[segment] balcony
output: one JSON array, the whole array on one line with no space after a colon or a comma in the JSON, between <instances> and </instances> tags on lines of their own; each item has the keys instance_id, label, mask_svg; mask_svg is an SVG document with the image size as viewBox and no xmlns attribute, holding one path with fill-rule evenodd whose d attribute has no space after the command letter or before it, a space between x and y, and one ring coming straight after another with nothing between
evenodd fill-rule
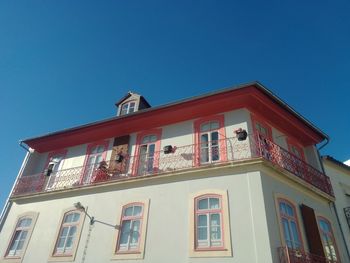
<instances>
[{"instance_id":1,"label":"balcony","mask_svg":"<svg viewBox=\"0 0 350 263\"><path fill-rule=\"evenodd\" d=\"M280 262L281 263L339 263L340 261L330 259L303 251L293 249L286 247L280 247L279 249L278 247L278 251Z\"/></svg>"},{"instance_id":2,"label":"balcony","mask_svg":"<svg viewBox=\"0 0 350 263\"><path fill-rule=\"evenodd\" d=\"M88 186L122 180L134 179L139 177L154 176L172 172L203 168L241 161L262 158L268 161L278 167L288 171L293 175L317 188L330 196L334 196L329 178L321 172L306 163L291 153L272 142L259 135L250 135L246 140L240 141L236 138L229 138L215 142L190 145L178 147L174 147L170 152L161 151L146 155L128 156L124 156L117 161L104 162L94 165L76 167L52 172L50 176L46 176L42 173L31 175L23 175L16 183L12 196L20 196L66 189L78 188Z\"/></svg>"}]
</instances>

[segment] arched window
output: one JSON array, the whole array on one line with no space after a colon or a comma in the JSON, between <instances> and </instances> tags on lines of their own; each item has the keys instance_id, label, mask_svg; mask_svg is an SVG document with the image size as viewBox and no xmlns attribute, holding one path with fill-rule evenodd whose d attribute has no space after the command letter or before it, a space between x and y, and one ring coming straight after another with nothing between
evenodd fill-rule
<instances>
[{"instance_id":1,"label":"arched window","mask_svg":"<svg viewBox=\"0 0 350 263\"><path fill-rule=\"evenodd\" d=\"M117 252L130 251L137 251L139 247L140 241L141 229L143 217L143 204L137 203L135 204L131 204L123 207L121 222L121 229L119 233L118 244Z\"/></svg>"},{"instance_id":2,"label":"arched window","mask_svg":"<svg viewBox=\"0 0 350 263\"><path fill-rule=\"evenodd\" d=\"M318 221L320 233L323 245L326 258L332 262L338 262L339 258L335 240L330 222L326 219L322 217L318 217Z\"/></svg>"},{"instance_id":3,"label":"arched window","mask_svg":"<svg viewBox=\"0 0 350 263\"><path fill-rule=\"evenodd\" d=\"M196 120L194 123L194 126L196 135L195 160L195 164L197 165L215 162L224 161L227 159L226 148L224 121L224 115L217 115L215 116L211 116Z\"/></svg>"},{"instance_id":4,"label":"arched window","mask_svg":"<svg viewBox=\"0 0 350 263\"><path fill-rule=\"evenodd\" d=\"M147 226L148 211L149 203L149 199L140 201L129 203L123 206L121 210L120 223L118 228L114 246L114 252L113 259L141 259L144 257Z\"/></svg>"},{"instance_id":5,"label":"arched window","mask_svg":"<svg viewBox=\"0 0 350 263\"><path fill-rule=\"evenodd\" d=\"M285 243L289 248L296 249L303 249L302 241L296 212L295 207L291 203L284 199L278 199L278 205L280 218L281 222L280 222L282 229L284 239Z\"/></svg>"},{"instance_id":6,"label":"arched window","mask_svg":"<svg viewBox=\"0 0 350 263\"><path fill-rule=\"evenodd\" d=\"M18 218L17 222L10 241L9 244L5 257L8 258L22 258L24 254L24 252L27 246L38 214L36 213L26 213Z\"/></svg>"},{"instance_id":7,"label":"arched window","mask_svg":"<svg viewBox=\"0 0 350 263\"><path fill-rule=\"evenodd\" d=\"M81 224L83 215L81 211L77 210L70 210L65 213L63 217L57 238L54 249L53 256L74 256L80 234Z\"/></svg>"},{"instance_id":8,"label":"arched window","mask_svg":"<svg viewBox=\"0 0 350 263\"><path fill-rule=\"evenodd\" d=\"M137 138L135 154L135 163L133 167L135 175L143 175L156 173L158 171L160 147L161 129L153 129L146 131L142 132L137 135Z\"/></svg>"},{"instance_id":9,"label":"arched window","mask_svg":"<svg viewBox=\"0 0 350 263\"><path fill-rule=\"evenodd\" d=\"M196 204L195 208L196 218L195 222L196 224L196 249L205 248L223 247L222 228L222 213L221 196L215 195L206 195L200 197L196 199Z\"/></svg>"}]
</instances>

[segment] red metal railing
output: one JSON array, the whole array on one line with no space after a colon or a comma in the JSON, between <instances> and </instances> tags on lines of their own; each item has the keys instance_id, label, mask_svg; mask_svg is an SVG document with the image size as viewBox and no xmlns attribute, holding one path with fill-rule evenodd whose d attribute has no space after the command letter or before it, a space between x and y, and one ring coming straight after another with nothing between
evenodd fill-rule
<instances>
[{"instance_id":1,"label":"red metal railing","mask_svg":"<svg viewBox=\"0 0 350 263\"><path fill-rule=\"evenodd\" d=\"M309 253L304 251L293 249L286 247L279 247L278 250L279 257L280 261L280 263L339 263L340 261L328 259L324 257Z\"/></svg>"},{"instance_id":2,"label":"red metal railing","mask_svg":"<svg viewBox=\"0 0 350 263\"><path fill-rule=\"evenodd\" d=\"M261 157L284 169L326 193L333 196L332 188L328 177L319 171L279 146L270 141L259 136L254 136L250 135L245 141L240 141L236 138L229 138L218 142L206 143L178 147L170 153L162 151L149 155L125 156L120 162L114 161L101 163L96 165L88 166L83 166L60 170L56 172L52 172L50 176L46 176L42 173L31 175L24 175L18 180L13 193L14 196L19 195L51 191L70 188L76 188L103 182L112 181L177 171L188 169L202 168L228 162L252 159Z\"/></svg>"}]
</instances>

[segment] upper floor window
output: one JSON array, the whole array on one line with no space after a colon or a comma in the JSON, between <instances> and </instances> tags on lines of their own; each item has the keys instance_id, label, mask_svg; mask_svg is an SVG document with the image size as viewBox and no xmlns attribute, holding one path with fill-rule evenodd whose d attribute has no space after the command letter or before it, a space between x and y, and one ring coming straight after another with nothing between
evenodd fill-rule
<instances>
[{"instance_id":1,"label":"upper floor window","mask_svg":"<svg viewBox=\"0 0 350 263\"><path fill-rule=\"evenodd\" d=\"M44 174L50 178L47 180L46 189L50 189L56 186L60 176L60 171L63 167L64 159L67 153L67 149L62 149L64 150L55 151L48 154L47 164L45 169Z\"/></svg>"},{"instance_id":2,"label":"upper floor window","mask_svg":"<svg viewBox=\"0 0 350 263\"><path fill-rule=\"evenodd\" d=\"M221 196L202 196L196 200L196 245L197 249L204 248L209 248L222 247L223 243L222 234L222 217Z\"/></svg>"},{"instance_id":3,"label":"upper floor window","mask_svg":"<svg viewBox=\"0 0 350 263\"><path fill-rule=\"evenodd\" d=\"M289 151L294 155L300 159L303 160L305 159L304 154L302 147L301 147L293 140L289 138L288 137L287 142Z\"/></svg>"},{"instance_id":4,"label":"upper floor window","mask_svg":"<svg viewBox=\"0 0 350 263\"><path fill-rule=\"evenodd\" d=\"M160 144L161 130L160 129L156 129L148 131L138 134L137 138L136 157L137 162L136 163L136 174L139 175L147 174L151 174L157 171L158 167L159 159Z\"/></svg>"},{"instance_id":5,"label":"upper floor window","mask_svg":"<svg viewBox=\"0 0 350 263\"><path fill-rule=\"evenodd\" d=\"M135 101L131 101L126 103L125 103L121 105L120 115L125 115L131 113L135 111L136 102Z\"/></svg>"},{"instance_id":6,"label":"upper floor window","mask_svg":"<svg viewBox=\"0 0 350 263\"><path fill-rule=\"evenodd\" d=\"M35 223L37 218L37 213L26 213L26 214L22 216L18 219L14 230L7 250L5 256L7 258L22 258L26 249L29 240Z\"/></svg>"},{"instance_id":7,"label":"upper floor window","mask_svg":"<svg viewBox=\"0 0 350 263\"><path fill-rule=\"evenodd\" d=\"M53 253L53 256L66 257L70 258L75 256L76 249L78 244L78 241L80 236L82 225L83 215L81 211L74 209L68 211L64 213L59 230Z\"/></svg>"},{"instance_id":8,"label":"upper floor window","mask_svg":"<svg viewBox=\"0 0 350 263\"><path fill-rule=\"evenodd\" d=\"M296 212L294 205L292 205L289 201L282 199L278 199L278 203L280 222L282 230L285 243L289 248L296 249L303 249L302 241Z\"/></svg>"},{"instance_id":9,"label":"upper floor window","mask_svg":"<svg viewBox=\"0 0 350 263\"><path fill-rule=\"evenodd\" d=\"M267 123L262 120L257 118L257 117L252 115L251 119L252 119L253 128L254 132L258 134L261 137L271 140L272 138L272 132L271 128Z\"/></svg>"},{"instance_id":10,"label":"upper floor window","mask_svg":"<svg viewBox=\"0 0 350 263\"><path fill-rule=\"evenodd\" d=\"M196 163L197 165L205 163L209 163L214 162L226 160L226 148L224 122L224 115L218 115L216 116L212 116L197 120L194 124L195 125L196 139Z\"/></svg>"},{"instance_id":11,"label":"upper floor window","mask_svg":"<svg viewBox=\"0 0 350 263\"><path fill-rule=\"evenodd\" d=\"M326 219L322 217L318 217L318 221L320 233L323 245L326 258L332 262L338 262L339 258L337 249L334 236L333 233L330 222Z\"/></svg>"},{"instance_id":12,"label":"upper floor window","mask_svg":"<svg viewBox=\"0 0 350 263\"><path fill-rule=\"evenodd\" d=\"M115 252L114 259L130 259L143 258L145 245L148 213L148 209L149 199L141 202L134 202L123 206L119 225L117 238L115 246Z\"/></svg>"},{"instance_id":13,"label":"upper floor window","mask_svg":"<svg viewBox=\"0 0 350 263\"><path fill-rule=\"evenodd\" d=\"M105 160L109 143L109 140L104 140L106 141L102 141L90 144L87 148L87 152L85 161L84 170L82 181L83 184L87 184L96 180L97 172L98 167L99 167L101 162Z\"/></svg>"},{"instance_id":14,"label":"upper floor window","mask_svg":"<svg viewBox=\"0 0 350 263\"><path fill-rule=\"evenodd\" d=\"M190 255L193 257L211 257L232 256L231 248L230 229L227 195L227 191L217 190L205 190L190 196L190 216L191 214L190 223Z\"/></svg>"}]
</instances>

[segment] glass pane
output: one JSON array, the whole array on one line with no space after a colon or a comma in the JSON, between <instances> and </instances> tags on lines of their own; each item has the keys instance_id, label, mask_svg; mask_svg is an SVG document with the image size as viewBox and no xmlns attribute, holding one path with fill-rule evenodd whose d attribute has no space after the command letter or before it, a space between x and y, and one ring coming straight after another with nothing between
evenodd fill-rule
<instances>
[{"instance_id":1,"label":"glass pane","mask_svg":"<svg viewBox=\"0 0 350 263\"><path fill-rule=\"evenodd\" d=\"M290 221L291 229L292 234L295 247L296 248L300 248L301 246L301 244L298 232L296 223L292 221L291 223Z\"/></svg>"},{"instance_id":2,"label":"glass pane","mask_svg":"<svg viewBox=\"0 0 350 263\"><path fill-rule=\"evenodd\" d=\"M73 213L66 215L64 221L64 223L69 223L73 221L74 215Z\"/></svg>"},{"instance_id":3,"label":"glass pane","mask_svg":"<svg viewBox=\"0 0 350 263\"><path fill-rule=\"evenodd\" d=\"M200 130L201 132L205 132L210 130L210 123L205 123L201 125Z\"/></svg>"},{"instance_id":4,"label":"glass pane","mask_svg":"<svg viewBox=\"0 0 350 263\"><path fill-rule=\"evenodd\" d=\"M72 226L71 228L70 226L69 235L70 236L74 236L76 232L77 228L76 226Z\"/></svg>"},{"instance_id":5,"label":"glass pane","mask_svg":"<svg viewBox=\"0 0 350 263\"><path fill-rule=\"evenodd\" d=\"M57 248L63 248L64 247L65 239L66 238L59 238L58 242L57 243Z\"/></svg>"},{"instance_id":6,"label":"glass pane","mask_svg":"<svg viewBox=\"0 0 350 263\"><path fill-rule=\"evenodd\" d=\"M282 219L283 230L284 234L285 241L288 247L293 248L292 241L291 243L291 238L289 230L289 225L287 220L286 219Z\"/></svg>"},{"instance_id":7,"label":"glass pane","mask_svg":"<svg viewBox=\"0 0 350 263\"><path fill-rule=\"evenodd\" d=\"M18 243L16 250L19 251L17 250L22 250L24 244L24 240L20 240Z\"/></svg>"},{"instance_id":8,"label":"glass pane","mask_svg":"<svg viewBox=\"0 0 350 263\"><path fill-rule=\"evenodd\" d=\"M279 203L280 207L280 210L281 214L286 214L286 208L284 203L282 202Z\"/></svg>"},{"instance_id":9,"label":"glass pane","mask_svg":"<svg viewBox=\"0 0 350 263\"><path fill-rule=\"evenodd\" d=\"M140 155L145 156L147 152L147 145L142 145L140 148Z\"/></svg>"},{"instance_id":10,"label":"glass pane","mask_svg":"<svg viewBox=\"0 0 350 263\"><path fill-rule=\"evenodd\" d=\"M211 122L210 125L210 129L213 130L219 129L219 122L215 121L216 122Z\"/></svg>"},{"instance_id":11,"label":"glass pane","mask_svg":"<svg viewBox=\"0 0 350 263\"><path fill-rule=\"evenodd\" d=\"M150 136L146 136L144 137L143 138L142 143L145 144L149 143L150 141Z\"/></svg>"},{"instance_id":12,"label":"glass pane","mask_svg":"<svg viewBox=\"0 0 350 263\"><path fill-rule=\"evenodd\" d=\"M205 240L209 239L207 237L207 227L199 227L197 228L198 230L198 240Z\"/></svg>"},{"instance_id":13,"label":"glass pane","mask_svg":"<svg viewBox=\"0 0 350 263\"><path fill-rule=\"evenodd\" d=\"M78 213L74 213L73 223L74 222L80 221L79 220L80 218L80 214Z\"/></svg>"},{"instance_id":14,"label":"glass pane","mask_svg":"<svg viewBox=\"0 0 350 263\"><path fill-rule=\"evenodd\" d=\"M150 138L150 142L154 142L157 141L157 136L153 135L151 135Z\"/></svg>"},{"instance_id":15,"label":"glass pane","mask_svg":"<svg viewBox=\"0 0 350 263\"><path fill-rule=\"evenodd\" d=\"M68 233L69 227L64 227L61 231L60 237L66 237Z\"/></svg>"},{"instance_id":16,"label":"glass pane","mask_svg":"<svg viewBox=\"0 0 350 263\"><path fill-rule=\"evenodd\" d=\"M30 218L23 218L25 219L21 219L18 224L18 227L29 227L31 225L32 219Z\"/></svg>"},{"instance_id":17,"label":"glass pane","mask_svg":"<svg viewBox=\"0 0 350 263\"><path fill-rule=\"evenodd\" d=\"M139 239L139 235L140 221L138 220L136 221L134 221L133 224L131 238L131 243L133 244L137 244Z\"/></svg>"},{"instance_id":18,"label":"glass pane","mask_svg":"<svg viewBox=\"0 0 350 263\"><path fill-rule=\"evenodd\" d=\"M292 206L288 205L286 205L287 211L287 215L292 216L290 217L294 217L294 212Z\"/></svg>"},{"instance_id":19,"label":"glass pane","mask_svg":"<svg viewBox=\"0 0 350 263\"><path fill-rule=\"evenodd\" d=\"M217 146L213 146L211 150L211 153L212 161L216 161L219 160L219 147Z\"/></svg>"},{"instance_id":20,"label":"glass pane","mask_svg":"<svg viewBox=\"0 0 350 263\"><path fill-rule=\"evenodd\" d=\"M15 250L17 246L19 239L20 239L21 231L16 231L14 235L12 243L10 247L10 251L13 250Z\"/></svg>"},{"instance_id":21,"label":"glass pane","mask_svg":"<svg viewBox=\"0 0 350 263\"><path fill-rule=\"evenodd\" d=\"M207 148L202 148L201 151L201 163L209 162L209 149Z\"/></svg>"},{"instance_id":22,"label":"glass pane","mask_svg":"<svg viewBox=\"0 0 350 263\"><path fill-rule=\"evenodd\" d=\"M219 202L219 198L210 198L209 201L209 208L212 209L216 209L220 208Z\"/></svg>"},{"instance_id":23,"label":"glass pane","mask_svg":"<svg viewBox=\"0 0 350 263\"><path fill-rule=\"evenodd\" d=\"M124 216L132 216L133 214L133 206L126 208L124 212Z\"/></svg>"},{"instance_id":24,"label":"glass pane","mask_svg":"<svg viewBox=\"0 0 350 263\"><path fill-rule=\"evenodd\" d=\"M150 144L149 147L148 151L148 155L149 157L153 157L154 156L155 148L155 144Z\"/></svg>"},{"instance_id":25,"label":"glass pane","mask_svg":"<svg viewBox=\"0 0 350 263\"><path fill-rule=\"evenodd\" d=\"M203 209L208 209L208 198L204 198L206 199L202 199L198 201L198 209L202 210Z\"/></svg>"},{"instance_id":26,"label":"glass pane","mask_svg":"<svg viewBox=\"0 0 350 263\"><path fill-rule=\"evenodd\" d=\"M212 145L218 145L218 139L219 141L218 132L213 132L212 131L211 136Z\"/></svg>"},{"instance_id":27,"label":"glass pane","mask_svg":"<svg viewBox=\"0 0 350 263\"><path fill-rule=\"evenodd\" d=\"M216 213L217 214L212 214L210 215L211 221L211 226L220 226L220 214Z\"/></svg>"},{"instance_id":28,"label":"glass pane","mask_svg":"<svg viewBox=\"0 0 350 263\"><path fill-rule=\"evenodd\" d=\"M141 215L142 209L142 207L140 206L134 206L134 208L133 215L136 216L137 216Z\"/></svg>"},{"instance_id":29,"label":"glass pane","mask_svg":"<svg viewBox=\"0 0 350 263\"><path fill-rule=\"evenodd\" d=\"M127 221L123 221L122 226L120 237L120 244L127 244L128 242L130 232L130 228L131 222L130 220L125 220Z\"/></svg>"},{"instance_id":30,"label":"glass pane","mask_svg":"<svg viewBox=\"0 0 350 263\"><path fill-rule=\"evenodd\" d=\"M65 246L66 250L68 248L72 248L73 244L73 238L75 237L69 237L67 238L66 247Z\"/></svg>"},{"instance_id":31,"label":"glass pane","mask_svg":"<svg viewBox=\"0 0 350 263\"><path fill-rule=\"evenodd\" d=\"M207 226L207 215L198 215L198 220L197 224L199 227L203 226Z\"/></svg>"}]
</instances>

